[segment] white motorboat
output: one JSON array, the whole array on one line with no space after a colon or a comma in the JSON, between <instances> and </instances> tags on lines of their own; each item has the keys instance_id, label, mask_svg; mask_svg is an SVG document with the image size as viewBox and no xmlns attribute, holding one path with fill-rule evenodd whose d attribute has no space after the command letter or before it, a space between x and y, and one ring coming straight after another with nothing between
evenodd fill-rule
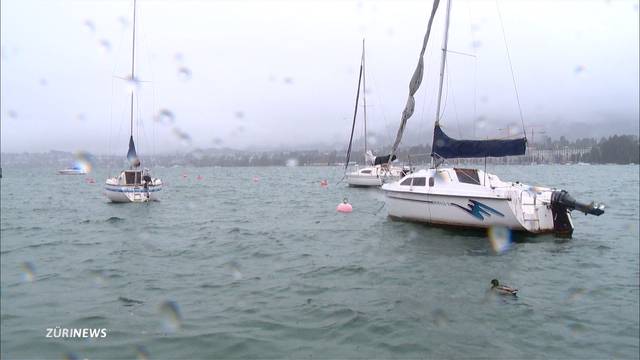
<instances>
[{"instance_id":1,"label":"white motorboat","mask_svg":"<svg viewBox=\"0 0 640 360\"><path fill-rule=\"evenodd\" d=\"M506 140L458 140L448 137L440 127L442 90L446 60L449 22L452 0L448 0L440 72L440 78L432 152L432 167L414 172L395 182L383 185L389 217L393 218L463 228L480 228L501 227L532 233L542 233L553 232L559 235L570 236L574 230L570 211L575 210L598 216L604 213L604 206L600 204L583 204L576 201L564 190L531 186L515 182L504 182L494 175L478 169L455 168L440 166L448 159L458 158L499 157L525 154L526 138ZM399 144L408 118L412 115L415 104L413 96L421 84L423 72L423 56L439 1L435 0L417 68L410 82L410 92L395 142L389 156L393 156Z\"/></svg>"},{"instance_id":2,"label":"white motorboat","mask_svg":"<svg viewBox=\"0 0 640 360\"><path fill-rule=\"evenodd\" d=\"M74 167L70 168L67 168L56 171L58 175L86 175L87 171L83 168L79 167Z\"/></svg>"},{"instance_id":3,"label":"white motorboat","mask_svg":"<svg viewBox=\"0 0 640 360\"><path fill-rule=\"evenodd\" d=\"M148 169L141 170L141 162L137 155L134 140L133 123L134 125L134 93L132 88L131 90L130 123L130 132L129 147L127 155L130 164L130 168L122 171L119 175L107 179L105 184L104 191L105 196L111 201L121 203L154 201L159 199L159 193L162 189L162 181L158 178L152 178ZM132 58L131 73L130 80L135 81L135 30L136 0L133 0L133 23Z\"/></svg>"}]
</instances>

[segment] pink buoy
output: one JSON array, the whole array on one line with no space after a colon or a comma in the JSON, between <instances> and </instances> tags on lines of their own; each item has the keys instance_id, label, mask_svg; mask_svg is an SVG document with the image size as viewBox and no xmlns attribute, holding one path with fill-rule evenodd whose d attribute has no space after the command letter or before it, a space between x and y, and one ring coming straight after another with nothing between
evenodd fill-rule
<instances>
[{"instance_id":1,"label":"pink buoy","mask_svg":"<svg viewBox=\"0 0 640 360\"><path fill-rule=\"evenodd\" d=\"M253 178L253 182L257 182L255 183L259 182L260 178L258 176L254 176Z\"/></svg>"},{"instance_id":2,"label":"pink buoy","mask_svg":"<svg viewBox=\"0 0 640 360\"><path fill-rule=\"evenodd\" d=\"M324 188L328 186L328 182L327 180L323 180L320 182L320 186Z\"/></svg>"},{"instance_id":3,"label":"pink buoy","mask_svg":"<svg viewBox=\"0 0 640 360\"><path fill-rule=\"evenodd\" d=\"M187 174L185 173L186 174L182 174L183 179L184 178L187 178Z\"/></svg>"},{"instance_id":4,"label":"pink buoy","mask_svg":"<svg viewBox=\"0 0 640 360\"><path fill-rule=\"evenodd\" d=\"M337 211L340 212L345 213L349 213L353 211L352 205L348 203L347 199L345 197L343 201L343 202L338 205L337 207Z\"/></svg>"},{"instance_id":5,"label":"pink buoy","mask_svg":"<svg viewBox=\"0 0 640 360\"><path fill-rule=\"evenodd\" d=\"M204 178L200 175L198 175L196 179L198 180L202 180Z\"/></svg>"}]
</instances>

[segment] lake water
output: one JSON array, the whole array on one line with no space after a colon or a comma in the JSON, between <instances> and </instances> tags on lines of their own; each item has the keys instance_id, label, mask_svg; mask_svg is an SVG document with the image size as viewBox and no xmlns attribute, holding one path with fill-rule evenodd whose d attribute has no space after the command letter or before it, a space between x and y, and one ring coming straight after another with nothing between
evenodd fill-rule
<instances>
[{"instance_id":1,"label":"lake water","mask_svg":"<svg viewBox=\"0 0 640 360\"><path fill-rule=\"evenodd\" d=\"M153 171L166 182L161 202L146 204L108 204L101 191L107 170L99 169L90 175L97 183L87 183L84 176L56 176L54 168L4 168L1 183L1 357L5 359L62 358L118 359L221 358L471 358L639 358L639 166L492 166L488 170L507 180L565 188L579 201L601 200L608 208L601 218L574 213L575 232L572 239L559 239L550 235L522 237L506 252L495 254L485 234L447 230L388 220L382 191L347 188L344 183L336 185L343 172L337 167L203 168L158 168ZM46 338L48 328L107 329L105 338ZM520 289L518 298L490 296L486 293L493 277ZM354 213L340 214L334 209L345 195L354 206ZM330 180L327 189L319 186L322 179Z\"/></svg>"}]
</instances>

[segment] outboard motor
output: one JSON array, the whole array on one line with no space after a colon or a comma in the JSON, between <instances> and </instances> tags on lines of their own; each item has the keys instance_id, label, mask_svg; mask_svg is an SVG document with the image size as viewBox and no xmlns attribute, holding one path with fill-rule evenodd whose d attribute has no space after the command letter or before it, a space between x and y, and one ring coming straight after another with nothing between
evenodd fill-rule
<instances>
[{"instance_id":1,"label":"outboard motor","mask_svg":"<svg viewBox=\"0 0 640 360\"><path fill-rule=\"evenodd\" d=\"M551 199L551 207L553 215L555 233L559 236L571 236L573 231L573 226L569 214L572 210L577 210L587 214L598 216L602 215L604 212L604 205L592 202L589 204L584 204L577 201L564 190L552 192Z\"/></svg>"}]
</instances>

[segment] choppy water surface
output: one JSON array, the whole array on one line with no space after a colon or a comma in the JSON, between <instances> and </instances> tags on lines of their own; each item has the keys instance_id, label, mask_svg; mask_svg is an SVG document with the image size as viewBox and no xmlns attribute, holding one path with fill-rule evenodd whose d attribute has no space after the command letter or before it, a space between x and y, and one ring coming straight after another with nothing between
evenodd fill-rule
<instances>
[{"instance_id":1,"label":"choppy water surface","mask_svg":"<svg viewBox=\"0 0 640 360\"><path fill-rule=\"evenodd\" d=\"M162 203L110 205L100 193L106 170L91 174L97 184L85 183L85 176L57 176L54 169L4 167L1 190L1 356L6 359L75 357L82 358L363 358L468 357L513 358L639 358L639 192L638 166L515 166L490 168L503 179L565 188L579 200L600 200L608 204L607 213L599 218L573 213L576 230L572 240L544 236L520 238L509 251L497 255L483 234L455 232L388 220L381 191L346 188L335 183L342 176L339 168L161 168L154 171L166 182ZM108 328L107 338L87 339L45 338L47 328ZM492 277L521 289L518 298L496 298L486 294ZM355 208L352 214L336 214L335 207L346 195ZM329 188L322 188L318 182L329 178Z\"/></svg>"}]
</instances>

